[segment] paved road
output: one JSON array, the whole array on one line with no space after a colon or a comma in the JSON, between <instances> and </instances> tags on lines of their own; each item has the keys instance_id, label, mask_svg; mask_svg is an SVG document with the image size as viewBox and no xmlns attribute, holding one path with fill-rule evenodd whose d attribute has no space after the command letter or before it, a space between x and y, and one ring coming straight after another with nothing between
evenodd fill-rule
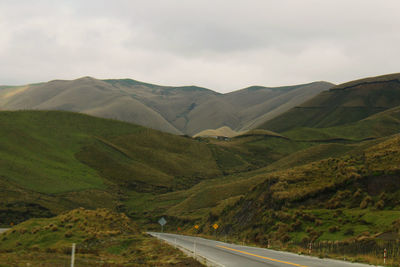
<instances>
[{"instance_id":1,"label":"paved road","mask_svg":"<svg viewBox=\"0 0 400 267\"><path fill-rule=\"evenodd\" d=\"M151 235L164 240L173 245L176 243L178 247L182 247L192 252L193 252L195 247L196 256L197 254L215 263L214 266L237 267L256 267L260 266L281 267L289 267L293 266L304 267L360 267L371 266L369 265L359 264L327 259L322 259L290 253L254 247L240 246L202 238L180 235L150 232Z\"/></svg>"},{"instance_id":2,"label":"paved road","mask_svg":"<svg viewBox=\"0 0 400 267\"><path fill-rule=\"evenodd\" d=\"M8 228L0 228L0 234L10 229Z\"/></svg>"}]
</instances>

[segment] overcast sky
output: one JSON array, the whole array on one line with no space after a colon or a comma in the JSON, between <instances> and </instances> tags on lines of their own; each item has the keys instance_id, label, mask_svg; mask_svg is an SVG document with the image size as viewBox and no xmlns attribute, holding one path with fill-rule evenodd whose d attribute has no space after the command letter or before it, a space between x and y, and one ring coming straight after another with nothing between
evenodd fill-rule
<instances>
[{"instance_id":1,"label":"overcast sky","mask_svg":"<svg viewBox=\"0 0 400 267\"><path fill-rule=\"evenodd\" d=\"M231 91L252 85L276 86L303 83L321 80L339 83L364 77L396 72L400 72L400 0L189 0L115 0L111 1L93 0L28 0L0 0L0 84L21 84L60 79L73 79L84 76L99 78L130 78L165 85L198 85L222 92Z\"/></svg>"}]
</instances>

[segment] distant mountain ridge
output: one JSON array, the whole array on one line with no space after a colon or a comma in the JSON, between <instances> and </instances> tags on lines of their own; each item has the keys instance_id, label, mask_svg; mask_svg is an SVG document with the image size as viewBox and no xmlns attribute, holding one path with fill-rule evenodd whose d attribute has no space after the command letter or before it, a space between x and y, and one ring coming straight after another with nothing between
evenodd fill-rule
<instances>
[{"instance_id":1,"label":"distant mountain ridge","mask_svg":"<svg viewBox=\"0 0 400 267\"><path fill-rule=\"evenodd\" d=\"M400 74L397 73L358 80L338 85L328 90L321 93L305 102L270 120L259 126L259 128L280 132L283 132L300 127L322 128L342 125L355 122L366 118L372 115L395 107L400 106Z\"/></svg>"},{"instance_id":2,"label":"distant mountain ridge","mask_svg":"<svg viewBox=\"0 0 400 267\"><path fill-rule=\"evenodd\" d=\"M215 129L226 126L236 131L247 130L254 126L274 117L307 100L324 90L330 89L334 85L326 82L317 82L299 85L271 88L259 86L254 86L225 94L221 94L205 88L194 86L187 86L177 87L156 85L137 81L130 79L115 79L99 80L88 76L74 80L54 80L49 82L20 86L2 86L0 92L0 110L22 110L26 109L49 110L62 110L79 112L100 117L111 118L134 123L171 133L193 135L207 129Z\"/></svg>"}]
</instances>

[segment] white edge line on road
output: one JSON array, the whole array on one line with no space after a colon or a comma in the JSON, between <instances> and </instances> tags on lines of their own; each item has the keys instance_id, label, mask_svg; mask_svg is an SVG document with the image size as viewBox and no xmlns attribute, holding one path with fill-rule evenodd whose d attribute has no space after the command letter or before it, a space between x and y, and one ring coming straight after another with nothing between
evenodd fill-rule
<instances>
[{"instance_id":1,"label":"white edge line on road","mask_svg":"<svg viewBox=\"0 0 400 267\"><path fill-rule=\"evenodd\" d=\"M170 241L160 238L157 234L147 233L173 246L175 246L180 249L180 250L189 252L192 256L194 256L194 252L193 251L182 246L174 243L171 241ZM196 260L196 257L202 258L207 262L207 261L217 265L221 267L226 267L226 266L220 263L208 258L204 256L200 255L197 254L195 258Z\"/></svg>"},{"instance_id":2,"label":"white edge line on road","mask_svg":"<svg viewBox=\"0 0 400 267\"><path fill-rule=\"evenodd\" d=\"M272 251L275 253L286 255L296 256L312 260L318 260L330 262L335 263L345 263L350 264L353 266L367 267L370 266L383 267L385 266L379 265L375 265L366 263L354 262L349 261L345 260L330 258L320 258L316 256L313 256L305 254L300 254L293 252L264 248L252 246L246 246L235 244L231 244L242 248L249 248L257 250L267 250Z\"/></svg>"},{"instance_id":3,"label":"white edge line on road","mask_svg":"<svg viewBox=\"0 0 400 267\"><path fill-rule=\"evenodd\" d=\"M232 245L245 248L250 248L260 250L269 250L280 254L284 254L288 255L297 256L313 260L319 260L334 263L345 263L353 265L351 266L355 266L366 267L371 266L384 267L381 265L374 265L363 263L347 261L344 261L339 259L325 258L321 258L304 254L300 254L293 252L279 250L263 248L252 246L245 246L238 244L232 244L226 243L216 240L208 239L200 237L194 237L204 240L209 241L214 241L221 244L226 245ZM147 232L151 235L157 237L157 233L153 233ZM207 259L221 266L225 266L223 265L218 263L209 259ZM195 236L187 236L189 237L193 237Z\"/></svg>"}]
</instances>

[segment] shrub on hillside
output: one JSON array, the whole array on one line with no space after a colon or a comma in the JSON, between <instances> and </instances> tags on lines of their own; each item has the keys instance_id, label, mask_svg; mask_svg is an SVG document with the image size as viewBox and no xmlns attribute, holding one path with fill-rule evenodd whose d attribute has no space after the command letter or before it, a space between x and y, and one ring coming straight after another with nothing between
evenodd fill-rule
<instances>
[{"instance_id":1,"label":"shrub on hillside","mask_svg":"<svg viewBox=\"0 0 400 267\"><path fill-rule=\"evenodd\" d=\"M375 208L379 210L385 209L384 208L385 204L384 200L380 200L375 204Z\"/></svg>"},{"instance_id":2,"label":"shrub on hillside","mask_svg":"<svg viewBox=\"0 0 400 267\"><path fill-rule=\"evenodd\" d=\"M317 219L315 222L315 226L321 226L323 224L322 220Z\"/></svg>"},{"instance_id":3,"label":"shrub on hillside","mask_svg":"<svg viewBox=\"0 0 400 267\"><path fill-rule=\"evenodd\" d=\"M350 236L354 235L354 229L351 228L347 229L344 233L345 235Z\"/></svg>"},{"instance_id":4,"label":"shrub on hillside","mask_svg":"<svg viewBox=\"0 0 400 267\"><path fill-rule=\"evenodd\" d=\"M300 230L301 228L302 223L301 221L297 219L296 221L291 224L291 227L295 230Z\"/></svg>"},{"instance_id":5,"label":"shrub on hillside","mask_svg":"<svg viewBox=\"0 0 400 267\"><path fill-rule=\"evenodd\" d=\"M362 201L360 204L360 208L363 209L367 208L372 201L372 198L370 196L366 196Z\"/></svg>"},{"instance_id":6,"label":"shrub on hillside","mask_svg":"<svg viewBox=\"0 0 400 267\"><path fill-rule=\"evenodd\" d=\"M285 243L288 243L286 242L290 241L291 238L290 237L288 234L285 234L281 236L280 240Z\"/></svg>"},{"instance_id":7,"label":"shrub on hillside","mask_svg":"<svg viewBox=\"0 0 400 267\"><path fill-rule=\"evenodd\" d=\"M332 226L329 228L329 232L332 233L338 232L340 230L338 226Z\"/></svg>"}]
</instances>

